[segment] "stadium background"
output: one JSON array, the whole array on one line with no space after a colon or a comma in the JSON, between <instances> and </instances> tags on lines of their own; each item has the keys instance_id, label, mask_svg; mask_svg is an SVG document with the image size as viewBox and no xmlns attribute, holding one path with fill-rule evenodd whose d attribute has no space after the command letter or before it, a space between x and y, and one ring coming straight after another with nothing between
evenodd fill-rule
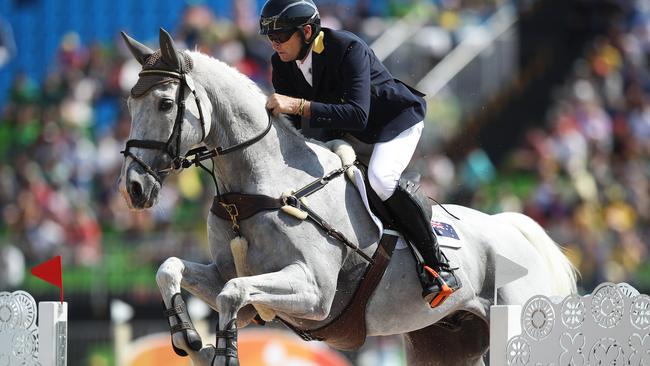
<instances>
[{"instance_id":1,"label":"stadium background","mask_svg":"<svg viewBox=\"0 0 650 366\"><path fill-rule=\"evenodd\" d=\"M462 204L488 212L519 210L538 220L566 250L581 272L580 289L586 293L602 281L629 282L643 293L650 293L650 266L647 261L650 238L650 74L650 2L644 0L490 1L468 0L348 0L344 1L317 1L325 26L350 30L366 39L398 78L427 92L429 105L424 138L412 165L423 174L424 190L439 201ZM0 0L0 290L27 289L39 300L57 299L58 292L28 275L30 267L55 255L63 255L66 298L70 303L69 365L103 365L115 362L110 310L117 299L133 307L133 337L167 329L154 276L157 266L170 255L205 262L208 258L204 219L212 193L209 181L196 170L188 170L164 186L159 208L143 213L129 212L115 188L122 157L120 153L131 124L124 103L139 68L118 37L120 29L155 46L159 27L167 28L185 48L197 48L231 64L269 91L269 43L257 34L257 14L264 1L250 0L133 2L124 0ZM397 339L373 340L359 353L345 355L357 364L392 364L401 357Z\"/></svg>"}]
</instances>

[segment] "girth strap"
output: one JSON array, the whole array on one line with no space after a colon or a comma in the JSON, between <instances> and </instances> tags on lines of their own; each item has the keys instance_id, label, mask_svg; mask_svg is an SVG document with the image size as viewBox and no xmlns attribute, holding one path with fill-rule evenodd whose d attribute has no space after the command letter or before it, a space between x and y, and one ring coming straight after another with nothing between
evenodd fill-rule
<instances>
[{"instance_id":1,"label":"girth strap","mask_svg":"<svg viewBox=\"0 0 650 366\"><path fill-rule=\"evenodd\" d=\"M366 308L370 297L378 285L384 274L394 250L399 234L390 230L386 230L373 257L373 261L367 268L352 298L348 304L338 316L328 324L320 328L309 330L301 330L279 318L286 326L295 332L303 339L307 341L313 340L324 341L334 348L350 351L360 348L365 342L367 332L365 321Z\"/></svg>"}]
</instances>

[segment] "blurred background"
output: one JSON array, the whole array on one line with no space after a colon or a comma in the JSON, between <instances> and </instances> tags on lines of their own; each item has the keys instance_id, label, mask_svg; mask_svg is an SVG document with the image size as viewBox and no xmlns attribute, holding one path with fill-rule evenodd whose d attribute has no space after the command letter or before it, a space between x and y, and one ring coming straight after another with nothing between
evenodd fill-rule
<instances>
[{"instance_id":1,"label":"blurred background","mask_svg":"<svg viewBox=\"0 0 650 366\"><path fill-rule=\"evenodd\" d=\"M650 231L650 0L339 0L316 0L325 27L350 30L365 39L395 76L427 94L428 110L425 133L413 164L424 176L425 191L441 202L463 204L492 214L506 210L522 212L538 220L564 248L581 273L579 288L584 294L603 281L629 282L642 293L650 293L650 266L647 261ZM38 300L58 300L58 290L29 275L29 268L57 254L63 258L66 299L69 303L69 365L120 365L133 341L167 329L155 280L156 267L170 255L208 263L205 220L213 193L209 178L190 168L165 184L159 206L147 212L130 212L118 193L116 181L131 122L124 103L140 69L118 36L121 29L156 49L159 26L170 31L182 48L198 49L231 64L270 93L269 43L258 34L257 16L263 0L159 0L150 2L119 0L0 0L0 290L25 289ZM399 338L371 338L359 352L317 357L305 365L399 365L404 362ZM193 313L211 330L215 316L197 304ZM275 344L264 364L288 364ZM164 349L171 352L168 335L164 335ZM320 346L309 352L328 353Z\"/></svg>"}]
</instances>

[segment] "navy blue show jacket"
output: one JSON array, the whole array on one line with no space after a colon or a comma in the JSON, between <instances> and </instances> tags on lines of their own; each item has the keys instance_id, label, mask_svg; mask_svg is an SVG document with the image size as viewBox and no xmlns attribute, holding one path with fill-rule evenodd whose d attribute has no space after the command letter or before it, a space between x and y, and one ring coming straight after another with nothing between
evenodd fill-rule
<instances>
[{"instance_id":1,"label":"navy blue show jacket","mask_svg":"<svg viewBox=\"0 0 650 366\"><path fill-rule=\"evenodd\" d=\"M423 98L424 94L410 87L393 77L365 42L352 33L324 28L312 44L312 88L306 80L295 62L283 62L276 53L272 57L272 82L276 93L304 99L311 101L311 118L302 120L297 116L291 117L307 136L324 140L339 137L346 132L366 143L372 143L389 141L405 130L423 120L426 112L426 103Z\"/></svg>"}]
</instances>

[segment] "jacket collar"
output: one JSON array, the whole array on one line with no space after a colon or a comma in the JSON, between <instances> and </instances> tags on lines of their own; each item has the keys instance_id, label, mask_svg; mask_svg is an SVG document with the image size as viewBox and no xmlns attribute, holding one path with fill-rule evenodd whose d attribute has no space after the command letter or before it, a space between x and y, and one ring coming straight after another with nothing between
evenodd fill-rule
<instances>
[{"instance_id":1,"label":"jacket collar","mask_svg":"<svg viewBox=\"0 0 650 366\"><path fill-rule=\"evenodd\" d=\"M315 39L313 43L312 50L312 88L315 94L317 93L319 84L322 76L325 69L325 64L326 60L324 55L325 47L324 32L320 31L318 35Z\"/></svg>"},{"instance_id":2,"label":"jacket collar","mask_svg":"<svg viewBox=\"0 0 650 366\"><path fill-rule=\"evenodd\" d=\"M321 54L324 50L325 49L324 40L324 32L320 31L318 35L314 40L313 42L312 51L317 54Z\"/></svg>"}]
</instances>

